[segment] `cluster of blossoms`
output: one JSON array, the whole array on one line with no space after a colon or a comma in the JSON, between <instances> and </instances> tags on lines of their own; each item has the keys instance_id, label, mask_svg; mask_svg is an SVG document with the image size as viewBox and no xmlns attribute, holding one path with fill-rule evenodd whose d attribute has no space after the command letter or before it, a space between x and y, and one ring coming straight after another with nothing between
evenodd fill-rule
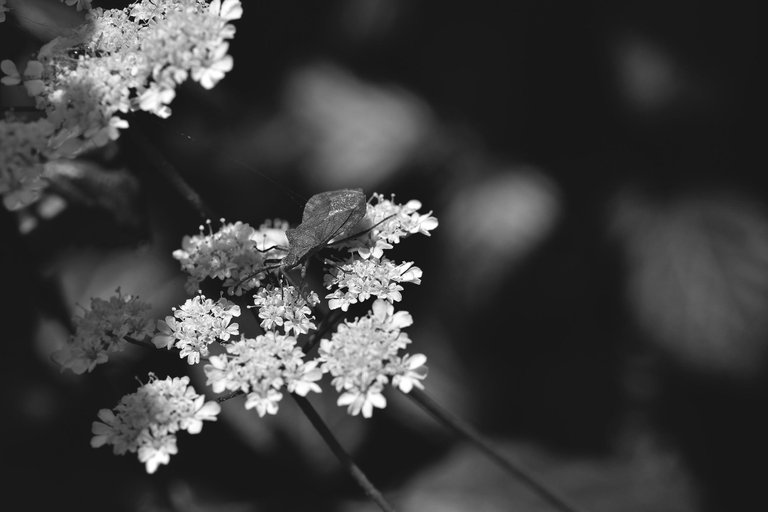
<instances>
[{"instance_id":1,"label":"cluster of blossoms","mask_svg":"<svg viewBox=\"0 0 768 512\"><path fill-rule=\"evenodd\" d=\"M292 286L286 286L281 289L270 287L262 288L254 297L254 304L259 310L259 316L265 334L254 338L242 338L238 341L225 345L226 353L211 357L204 369L208 379L207 383L216 392L235 391L246 393L245 409L255 408L260 416L277 413L279 401L284 397L280 391L284 386L288 392L304 396L311 391L320 392L320 388L316 381L320 380L323 372L317 368L317 361L304 362L304 353L298 345L297 336L315 329L314 317L309 306L319 303L317 295L310 292L307 299Z\"/></svg>"},{"instance_id":2,"label":"cluster of blossoms","mask_svg":"<svg viewBox=\"0 0 768 512\"><path fill-rule=\"evenodd\" d=\"M259 309L258 317L262 319L260 326L266 330L273 330L279 327L288 335L292 330L295 336L306 334L311 330L317 329L313 319L311 307L319 304L319 299L316 293L311 291L305 296L292 286L285 286L280 289L269 286L260 289L253 297L255 306Z\"/></svg>"},{"instance_id":3,"label":"cluster of blossoms","mask_svg":"<svg viewBox=\"0 0 768 512\"><path fill-rule=\"evenodd\" d=\"M218 340L227 341L232 336L238 335L239 324L230 322L235 317L240 316L240 307L226 299L222 298L215 302L202 295L197 295L178 308L174 308L174 314L158 321L157 326L159 333L152 338L152 343L158 348L165 348L170 349L174 347L180 350L180 358L186 357L189 365L200 363L200 357L207 357L209 352L209 345Z\"/></svg>"},{"instance_id":4,"label":"cluster of blossoms","mask_svg":"<svg viewBox=\"0 0 768 512\"><path fill-rule=\"evenodd\" d=\"M248 338L232 320L242 314L239 306L223 297L215 301L198 293L157 324L157 333L146 320L137 320L122 310L98 322L81 320L78 324L106 326L87 329L70 350L69 367L83 371L106 359L99 355L123 336L151 337L156 348L179 349L179 355L192 365L205 361L203 370L214 393L245 394L245 409L255 409L259 416L276 415L285 392L305 396L311 392L321 393L321 378L328 373L338 396L337 405L346 407L349 414L371 418L374 409L386 407L385 388L388 384L408 394L414 387L422 388L427 372L425 355L404 352L412 341L403 330L414 322L407 311L395 312L394 303L400 301L404 283L419 284L422 272L410 262L396 263L384 257L383 252L413 233L427 234L438 225L435 216L420 213L417 200L401 205L375 194L358 226L341 226L357 236L322 247L312 247L312 253L328 248L348 252L343 261L325 259L330 264L323 284L330 292L326 297L329 309L347 310L350 305L374 299L368 315L341 322L330 336L320 339L313 309L321 303L316 292L301 290L290 284L262 286L256 278L267 280L265 268L270 261L275 269L290 251L286 234L287 223L266 223L257 230L244 223L225 224L216 232L183 238L183 248L172 253L190 277L188 285L197 285L206 278L219 279L232 296L257 287L252 297L263 334ZM116 453L137 452L150 473L177 451L174 433L182 428L194 433L200 430L202 420L215 418L219 408L215 403L203 404L203 398L187 387L185 378L160 381L153 378L137 394L126 396L114 411L102 410L94 427L93 445L113 444ZM146 309L119 295L111 300L138 314ZM103 301L94 303L94 315L108 313ZM319 218L312 221L313 229L328 229ZM289 267L282 269L290 283Z\"/></svg>"},{"instance_id":5,"label":"cluster of blossoms","mask_svg":"<svg viewBox=\"0 0 768 512\"><path fill-rule=\"evenodd\" d=\"M75 316L73 320L75 332L66 346L53 354L54 360L61 365L62 369L67 368L78 374L92 371L96 365L108 362L108 353L122 350L129 339L134 340L142 340L154 333L154 322L146 316L151 306L133 295L123 295L118 287L115 295L106 300L99 298L91 298L91 310L85 310L81 316Z\"/></svg>"},{"instance_id":6,"label":"cluster of blossoms","mask_svg":"<svg viewBox=\"0 0 768 512\"><path fill-rule=\"evenodd\" d=\"M222 280L229 294L240 295L245 291L260 286L258 270L265 268L269 260L277 260L285 256L288 243L285 233L288 227L286 222L276 220L272 222L265 222L257 230L246 223L238 222L222 225L218 231L205 236L203 226L200 226L200 235L185 236L182 241L182 248L173 252L173 257L179 261L182 269L188 274L186 289L191 293L199 288L200 283L207 278Z\"/></svg>"},{"instance_id":7,"label":"cluster of blossoms","mask_svg":"<svg viewBox=\"0 0 768 512\"><path fill-rule=\"evenodd\" d=\"M361 412L365 418L371 417L373 408L385 408L386 400L382 393L385 384L389 382L407 394L414 386L424 389L421 382L426 376L426 358L423 354L407 355L398 355L411 341L401 329L411 325L413 321L411 315L404 311L395 313L393 304L378 298L373 304L371 312L365 317L342 323L332 337L321 341L319 352L320 368L332 376L332 384L340 394L337 405L347 405L349 414L356 415Z\"/></svg>"},{"instance_id":8,"label":"cluster of blossoms","mask_svg":"<svg viewBox=\"0 0 768 512\"><path fill-rule=\"evenodd\" d=\"M294 336L280 334L274 331L268 331L264 334L252 339L243 337L238 341L226 345L226 354L210 357L209 364L204 369L208 379L207 384L212 386L215 392L220 393L226 390L247 393L245 404L246 409L256 408L259 416L278 413L278 404L284 395L279 390L285 387L288 392L304 396L310 391L321 392L320 386L316 382L322 378L322 371L317 368L317 361L305 362L303 353Z\"/></svg>"},{"instance_id":9,"label":"cluster of blossoms","mask_svg":"<svg viewBox=\"0 0 768 512\"><path fill-rule=\"evenodd\" d=\"M358 229L363 232L362 236L353 238L340 245L356 253L365 260L371 257L378 259L382 257L385 250L390 249L404 238L413 234L422 234L430 237L430 232L438 226L438 221L430 212L425 214L419 212L422 206L421 202L417 200L411 200L404 204L399 204L394 201L394 196L390 199L385 199L382 194L374 193L367 205L366 215Z\"/></svg>"},{"instance_id":10,"label":"cluster of blossoms","mask_svg":"<svg viewBox=\"0 0 768 512\"><path fill-rule=\"evenodd\" d=\"M202 429L203 421L215 421L220 411L220 405L214 401L205 402L205 397L197 393L189 384L189 377L158 379L150 373L149 381L132 394L125 395L114 409L101 409L98 414L99 421L94 421L92 427L93 437L90 444L95 448L107 444L113 446L114 454L137 453L139 461L145 464L148 473L154 473L160 464L168 464L170 456L178 452L176 433L183 430L191 434L198 434Z\"/></svg>"},{"instance_id":11,"label":"cluster of blossoms","mask_svg":"<svg viewBox=\"0 0 768 512\"><path fill-rule=\"evenodd\" d=\"M409 282L418 285L423 272L411 262L397 264L385 258L379 259L372 258L366 259L351 257L344 262L332 267L324 277L325 286L329 289L336 288L336 290L326 296L330 309L340 309L346 312L351 304L368 300L372 296L391 301L399 301L403 298L400 292L404 289L399 283Z\"/></svg>"},{"instance_id":12,"label":"cluster of blossoms","mask_svg":"<svg viewBox=\"0 0 768 512\"><path fill-rule=\"evenodd\" d=\"M227 53L236 28L228 22L241 18L242 8L239 0L142 0L122 9L90 9L89 2L77 2L78 7L87 9L86 22L70 34L53 39L41 48L35 60L30 60L22 74L10 60L2 60L3 85L23 84L47 119L47 144L38 149L38 159L73 158L83 151L103 145L119 137L119 131L129 125L120 115L141 109L164 118L171 114L169 105L174 98L176 86L190 78L211 89L233 66L232 58ZM25 168L19 160L4 154L15 149L3 143L1 167L6 168L6 162L14 162L10 172L16 179L0 174L0 190L8 189L17 194L42 175L38 167ZM24 174L31 175L26 179L17 179Z\"/></svg>"}]
</instances>

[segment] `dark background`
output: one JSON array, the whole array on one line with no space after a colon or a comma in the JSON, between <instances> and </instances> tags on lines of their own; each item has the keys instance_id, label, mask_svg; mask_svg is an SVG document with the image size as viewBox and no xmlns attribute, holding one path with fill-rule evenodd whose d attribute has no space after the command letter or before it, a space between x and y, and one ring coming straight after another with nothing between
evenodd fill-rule
<instances>
[{"instance_id":1,"label":"dark background","mask_svg":"<svg viewBox=\"0 0 768 512\"><path fill-rule=\"evenodd\" d=\"M179 436L180 453L150 477L134 457L89 448L90 425L100 408L111 407L149 372L182 376L189 369L171 353L146 354L133 347L87 376L60 373L48 356L66 340L67 318L94 296L108 297L117 286L153 302L157 318L184 300L183 278L170 254L202 219L170 186L161 169L170 164L200 193L216 217L257 224L275 216L298 222L305 199L319 191L358 186L406 201L416 197L442 221L432 237L407 239L392 255L424 269L423 285L406 289L401 307L414 315L413 350L429 356L428 394L492 438L503 452L528 466L585 511L713 511L766 509L766 345L768 333L768 232L764 151L760 150L763 50L757 15L692 2L626 2L610 9L592 4L564 7L554 2L490 2L351 0L320 1L247 1L231 47L235 68L210 92L192 83L181 86L167 121L136 113L118 143L81 159L82 178L58 184L41 203L17 214L0 214L6 352L2 364L4 502L29 510L78 507L82 510L370 510L304 418L287 398L277 418L260 419L235 399L225 404L223 417L196 436ZM402 510L548 510L547 505L437 425L412 403L390 391L389 406L369 420L346 417L329 389L310 399L377 485ZM40 45L40 27L73 14L57 2L28 2L49 15L10 16L0 27L0 58L22 59ZM3 91L3 106L20 105L18 94Z\"/></svg>"}]
</instances>

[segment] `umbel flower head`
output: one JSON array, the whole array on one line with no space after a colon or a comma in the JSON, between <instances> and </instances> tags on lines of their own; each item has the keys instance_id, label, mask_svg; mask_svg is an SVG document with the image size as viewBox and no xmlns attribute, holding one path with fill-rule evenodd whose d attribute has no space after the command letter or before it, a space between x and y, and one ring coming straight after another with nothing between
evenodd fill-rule
<instances>
[{"instance_id":1,"label":"umbel flower head","mask_svg":"<svg viewBox=\"0 0 768 512\"><path fill-rule=\"evenodd\" d=\"M66 346L53 354L53 359L62 366L62 370L67 368L78 374L92 371L98 364L107 362L109 353L123 350L127 338L141 340L154 333L154 322L146 316L151 307L136 296L122 294L118 287L115 295L106 300L99 298L91 298L91 310L84 310L82 314L73 318L75 332Z\"/></svg>"},{"instance_id":2,"label":"umbel flower head","mask_svg":"<svg viewBox=\"0 0 768 512\"><path fill-rule=\"evenodd\" d=\"M302 350L297 346L295 337L279 334L273 331L269 331L255 339L242 337L240 340L226 345L226 354L211 356L204 370L207 376L207 384L212 386L214 392L221 393L226 390L247 393L245 409L256 408L258 414L262 417L267 414L276 414L283 395L281 389L285 388L289 392L304 396L311 391L320 392L320 388L316 382L322 377L322 372L317 367L317 361L305 362Z\"/></svg>"},{"instance_id":3,"label":"umbel flower head","mask_svg":"<svg viewBox=\"0 0 768 512\"><path fill-rule=\"evenodd\" d=\"M396 264L385 257L381 259L373 258L363 259L356 255L349 258L344 262L331 266L328 272L324 277L324 283L327 289L336 288L331 294L325 295L330 309L340 309L346 312L350 305L360 302L365 302L372 296L392 302L399 302L402 298L401 292L403 288L399 283L409 283L420 284L422 271L411 262Z\"/></svg>"},{"instance_id":4,"label":"umbel flower head","mask_svg":"<svg viewBox=\"0 0 768 512\"><path fill-rule=\"evenodd\" d=\"M114 409L101 409L98 414L99 421L93 421L91 446L95 448L105 445L112 445L114 454L137 453L140 462L145 463L147 473L154 473L160 464L168 464L170 456L178 452L176 433L182 430L192 434L198 434L202 429L203 421L215 421L220 411L220 405L214 401L205 402L205 397L197 393L189 384L189 377L158 379L150 373L148 382L140 387L135 393L124 396Z\"/></svg>"},{"instance_id":5,"label":"umbel flower head","mask_svg":"<svg viewBox=\"0 0 768 512\"><path fill-rule=\"evenodd\" d=\"M438 226L438 220L430 212L423 214L419 212L422 205L419 200L411 200L404 204L395 203L394 196L386 200L382 194L374 193L367 205L366 217L360 222L359 230L363 235L349 239L338 247L347 247L351 252L355 252L363 258L373 257L379 260L383 255L384 251L392 248L404 238L414 234L422 234L430 237L430 232Z\"/></svg>"},{"instance_id":6,"label":"umbel flower head","mask_svg":"<svg viewBox=\"0 0 768 512\"><path fill-rule=\"evenodd\" d=\"M179 308L173 308L175 314L157 322L158 334L152 338L152 343L158 348L176 348L180 350L180 358L186 357L189 365L200 363L200 357L207 357L210 344L218 340L227 341L231 336L239 334L239 327L237 323L230 323L234 317L240 316L240 308L229 300L221 298L215 302L200 294L188 300Z\"/></svg>"},{"instance_id":7,"label":"umbel flower head","mask_svg":"<svg viewBox=\"0 0 768 512\"><path fill-rule=\"evenodd\" d=\"M242 222L223 224L218 231L205 235L203 226L200 226L200 235L185 236L182 241L182 248L173 252L173 257L180 262L182 270L189 275L186 286L187 291L193 293L206 278L222 280L229 294L241 295L243 291L257 287L261 284L258 275L253 274L267 265L267 260L278 259L285 255L288 242L285 233L288 226L287 222L276 220L272 222L266 222L256 229Z\"/></svg>"},{"instance_id":8,"label":"umbel flower head","mask_svg":"<svg viewBox=\"0 0 768 512\"><path fill-rule=\"evenodd\" d=\"M270 286L262 288L254 296L254 303L259 309L258 317L262 319L260 324L263 329L268 330L282 329L288 335L293 331L294 335L305 334L316 328L310 307L317 305L319 301L317 294L311 291L305 296L298 292L294 286L289 285L278 288Z\"/></svg>"},{"instance_id":9,"label":"umbel flower head","mask_svg":"<svg viewBox=\"0 0 768 512\"><path fill-rule=\"evenodd\" d=\"M351 416L361 413L366 418L372 417L373 408L385 408L386 400L382 393L385 385L390 382L404 392L410 392L413 387L423 388L422 380L426 377L426 358L423 354L398 355L411 341L401 329L412 324L412 316L404 311L395 313L393 305L384 300L376 299L368 315L353 321L344 321L330 339L321 340L319 355L320 368L332 376L332 384L341 394L337 402L340 406L346 405Z\"/></svg>"}]
</instances>

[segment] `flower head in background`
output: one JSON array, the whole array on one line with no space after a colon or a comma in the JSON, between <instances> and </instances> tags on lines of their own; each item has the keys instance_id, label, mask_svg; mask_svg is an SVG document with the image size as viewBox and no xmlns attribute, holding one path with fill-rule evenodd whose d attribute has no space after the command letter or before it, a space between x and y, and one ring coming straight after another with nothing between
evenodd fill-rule
<instances>
[{"instance_id":1,"label":"flower head in background","mask_svg":"<svg viewBox=\"0 0 768 512\"><path fill-rule=\"evenodd\" d=\"M1 61L0 68L5 75L0 81L9 86L23 84L53 130L46 146L40 148L37 159L73 158L85 151L103 146L119 137L120 131L129 126L124 114L141 109L166 119L171 113L170 104L176 96L176 87L190 77L209 90L233 67L232 57L227 54L235 29L230 22L240 18L242 10L239 0L216 0L210 3L196 0L142 0L122 9L91 9L89 0L64 0L68 4L87 11L85 23L67 35L59 36L42 46L34 60L29 62L23 74L8 60ZM28 194L29 201L34 201L34 194ZM0 188L4 184L0 175Z\"/></svg>"},{"instance_id":2,"label":"flower head in background","mask_svg":"<svg viewBox=\"0 0 768 512\"><path fill-rule=\"evenodd\" d=\"M140 300L137 296L123 295L118 287L115 295L106 300L98 298L91 299L91 309L74 318L75 333L65 347L53 354L53 359L62 366L62 370L67 368L78 374L92 371L97 365L107 362L109 353L122 350L128 339L141 340L154 334L154 323L147 315L150 305Z\"/></svg>"}]
</instances>

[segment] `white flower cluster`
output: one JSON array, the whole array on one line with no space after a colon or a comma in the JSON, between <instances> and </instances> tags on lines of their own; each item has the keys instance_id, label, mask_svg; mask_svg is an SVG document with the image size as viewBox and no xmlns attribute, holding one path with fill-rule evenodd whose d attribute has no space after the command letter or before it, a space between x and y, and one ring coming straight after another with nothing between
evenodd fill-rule
<instances>
[{"instance_id":1,"label":"white flower cluster","mask_svg":"<svg viewBox=\"0 0 768 512\"><path fill-rule=\"evenodd\" d=\"M319 380L324 373L331 373L333 386L341 393L337 404L347 406L350 414L371 417L373 409L386 406L383 388L388 382L407 393L426 376L425 355L399 355L411 340L400 330L413 322L408 312L394 313L393 303L402 300L403 283L420 284L422 271L411 262L396 263L383 256L384 251L411 234L427 234L439 224L430 213L420 214L421 203L413 200L403 206L374 193L364 218L354 231L358 236L328 246L349 250L349 256L342 261L325 260L331 264L324 280L329 308L347 311L352 304L365 302L375 297L372 312L364 318L341 324L331 338L322 340L318 357L308 362L296 339L316 329L312 308L320 302L315 292L302 293L290 285L278 287L270 285L259 288L253 297L265 335L222 344L227 352L211 356L205 370L209 383L217 393L228 391L247 393L246 408L256 408L260 416L277 413L283 387L302 396L311 391L320 392ZM189 276L189 286L196 286L205 278L222 279L231 293L240 295L246 290L259 286L265 266L275 269L288 252L285 223L275 226L267 224L256 230L241 222L223 225L219 231L205 235L184 238L181 249L173 253Z\"/></svg>"},{"instance_id":2,"label":"white flower cluster","mask_svg":"<svg viewBox=\"0 0 768 512\"><path fill-rule=\"evenodd\" d=\"M293 331L295 336L306 334L311 330L316 329L310 307L319 304L319 298L315 292L309 292L306 298L292 286L286 286L279 288L269 286L260 289L254 296L254 303L259 309L258 317L262 319L260 326L266 330L274 330L278 327L282 328L287 335Z\"/></svg>"},{"instance_id":3,"label":"white flower cluster","mask_svg":"<svg viewBox=\"0 0 768 512\"><path fill-rule=\"evenodd\" d=\"M298 345L296 336L307 333L315 328L314 319L310 306L319 303L319 298L312 292L306 299L292 285L281 288L263 287L254 297L254 303L258 308L265 334L254 338L243 337L239 340L225 345L226 353L210 357L209 362L204 369L208 379L207 383L219 394L226 390L247 393L245 404L246 409L255 408L260 416L277 413L283 394L280 390L286 388L288 392L304 396L311 391L320 392L320 386L316 382L321 379L323 372L317 368L317 361L304 362L304 353Z\"/></svg>"},{"instance_id":4,"label":"white flower cluster","mask_svg":"<svg viewBox=\"0 0 768 512\"><path fill-rule=\"evenodd\" d=\"M280 334L274 331L268 331L254 339L243 337L238 341L226 345L226 354L211 356L208 364L204 368L207 378L207 384L212 386L214 392L220 393L226 390L248 393L245 404L246 409L256 408L258 414L262 417L267 414L276 414L283 395L280 391L284 386L289 392L304 396L311 391L320 392L320 386L316 383L322 376L322 371L317 368L317 361L304 362L304 352L297 346L296 337Z\"/></svg>"},{"instance_id":5,"label":"white flower cluster","mask_svg":"<svg viewBox=\"0 0 768 512\"><path fill-rule=\"evenodd\" d=\"M215 302L202 295L197 295L178 308L174 308L174 314L156 323L159 333L152 338L152 343L158 348L170 348L174 347L180 350L180 358L186 357L189 365L200 363L200 357L207 357L209 352L208 346L216 340L228 341L231 336L239 335L239 325L235 323L230 323L233 318L240 316L240 307L226 299L221 298Z\"/></svg>"},{"instance_id":6,"label":"white flower cluster","mask_svg":"<svg viewBox=\"0 0 768 512\"><path fill-rule=\"evenodd\" d=\"M373 304L371 312L367 316L341 324L331 338L321 340L319 352L320 369L332 375L332 384L341 393L337 405L347 405L349 414L354 415L361 413L367 418L372 416L373 408L385 408L386 400L382 393L385 385L390 382L404 392L409 392L415 386L423 389L422 381L426 376L426 357L421 354L399 356L399 352L410 344L410 338L400 330L413 322L411 315L404 311L395 313L393 304L378 298Z\"/></svg>"},{"instance_id":7,"label":"white flower cluster","mask_svg":"<svg viewBox=\"0 0 768 512\"><path fill-rule=\"evenodd\" d=\"M341 247L348 247L350 251L356 252L364 259L371 257L378 259L382 257L385 250L390 249L404 238L413 234L420 233L430 237L430 231L438 227L438 221L431 212L424 214L418 213L422 206L421 202L417 200L411 200L404 204L394 203L394 196L390 199L385 199L382 194L374 193L367 205L366 215L359 227L362 235L338 245Z\"/></svg>"},{"instance_id":8,"label":"white flower cluster","mask_svg":"<svg viewBox=\"0 0 768 512\"><path fill-rule=\"evenodd\" d=\"M224 224L217 232L205 235L201 226L199 235L183 237L182 248L173 252L173 257L179 261L182 269L189 275L186 288L189 293L193 293L206 278L220 279L230 294L241 295L243 291L258 287L260 283L258 271L267 267L269 261L278 260L285 256L288 243L285 233L288 226L285 222L276 220L262 224L258 230L245 223Z\"/></svg>"},{"instance_id":9,"label":"white flower cluster","mask_svg":"<svg viewBox=\"0 0 768 512\"><path fill-rule=\"evenodd\" d=\"M142 0L122 9L88 9L86 23L69 35L57 37L43 46L34 61L30 61L22 75L10 60L2 61L1 69L7 75L0 80L5 85L24 84L54 130L40 154L41 159L71 158L88 149L101 146L119 137L119 130L128 127L128 122L120 115L140 109L165 118L171 114L169 105L174 98L176 86L190 78L211 89L233 66L232 58L228 54L228 40L233 38L236 29L230 22L241 17L243 9L239 0L213 0L210 4L201 0ZM78 8L88 8L88 2L78 1ZM0 175L0 190L4 180Z\"/></svg>"},{"instance_id":10,"label":"white flower cluster","mask_svg":"<svg viewBox=\"0 0 768 512\"><path fill-rule=\"evenodd\" d=\"M189 384L189 377L158 379L150 373L149 382L140 387L135 393L124 396L114 409L101 409L98 414L99 421L93 421L91 446L95 448L108 444L113 446L114 454L137 453L139 461L145 464L147 473L154 473L160 464L168 464L170 456L178 452L176 435L177 431L186 431L191 434L198 434L202 429L203 421L215 421L220 411L220 405L214 401L205 402L205 397L197 393Z\"/></svg>"},{"instance_id":11,"label":"white flower cluster","mask_svg":"<svg viewBox=\"0 0 768 512\"><path fill-rule=\"evenodd\" d=\"M127 338L141 340L154 334L154 322L147 317L150 306L135 296L122 294L118 287L115 295L106 300L98 298L91 298L91 309L86 311L80 316L75 316L73 320L75 332L66 346L53 354L54 360L62 366L62 370L67 368L78 374L92 371L96 365L108 362L108 353L123 350Z\"/></svg>"},{"instance_id":12,"label":"white flower cluster","mask_svg":"<svg viewBox=\"0 0 768 512\"><path fill-rule=\"evenodd\" d=\"M350 305L368 300L372 296L392 302L400 301L402 297L400 292L404 289L399 283L408 282L420 285L422 271L411 262L405 262L397 265L386 258L377 259L373 258L364 259L354 256L343 262L331 267L324 277L325 287L330 289L336 286L336 290L326 296L330 309L340 309L346 312Z\"/></svg>"}]
</instances>

